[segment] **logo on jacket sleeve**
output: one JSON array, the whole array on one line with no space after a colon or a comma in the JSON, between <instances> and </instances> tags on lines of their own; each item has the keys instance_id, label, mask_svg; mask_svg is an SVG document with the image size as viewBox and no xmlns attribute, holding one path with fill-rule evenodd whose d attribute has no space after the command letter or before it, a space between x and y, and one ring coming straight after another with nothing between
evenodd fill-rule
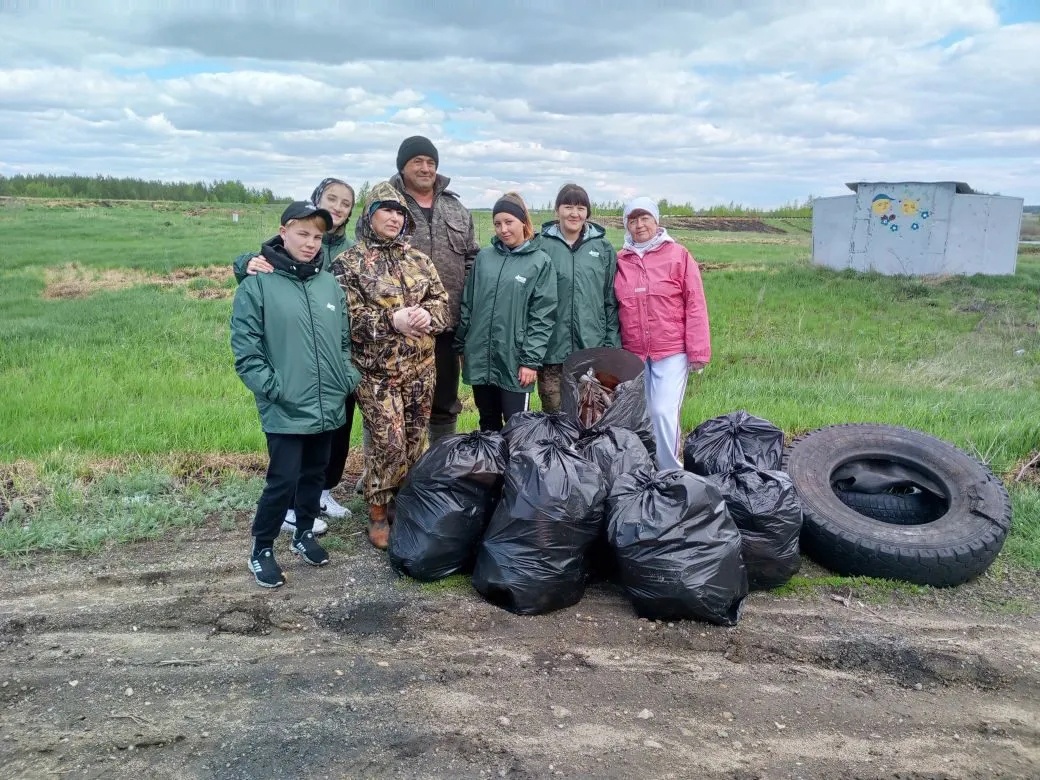
<instances>
[{"instance_id":1,"label":"logo on jacket sleeve","mask_svg":"<svg viewBox=\"0 0 1040 780\"><path fill-rule=\"evenodd\" d=\"M516 281L520 283L521 284L526 284L527 278L518 274L514 277Z\"/></svg>"},{"instance_id":2,"label":"logo on jacket sleeve","mask_svg":"<svg viewBox=\"0 0 1040 780\"><path fill-rule=\"evenodd\" d=\"M599 257L599 252L594 250L590 250L589 255L593 257Z\"/></svg>"},{"instance_id":3,"label":"logo on jacket sleeve","mask_svg":"<svg viewBox=\"0 0 1040 780\"><path fill-rule=\"evenodd\" d=\"M331 303L327 303L327 308L332 311L334 312L336 311L336 307L335 305Z\"/></svg>"}]
</instances>

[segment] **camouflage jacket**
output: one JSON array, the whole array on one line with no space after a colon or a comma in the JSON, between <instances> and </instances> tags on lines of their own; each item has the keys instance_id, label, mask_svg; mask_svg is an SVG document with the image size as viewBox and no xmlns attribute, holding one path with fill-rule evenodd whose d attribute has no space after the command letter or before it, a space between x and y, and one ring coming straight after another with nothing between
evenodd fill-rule
<instances>
[{"instance_id":1,"label":"camouflage jacket","mask_svg":"<svg viewBox=\"0 0 1040 780\"><path fill-rule=\"evenodd\" d=\"M404 197L385 182L374 186L357 226L357 243L334 260L330 269L344 290L350 314L353 362L365 377L396 377L418 373L432 368L434 359L434 335L446 329L449 301L435 266L426 255L408 244L409 233L416 227L408 214L401 236L389 241L379 237L371 230L368 206L375 201L395 201L405 205ZM399 309L419 305L431 314L431 334L413 338L406 337L393 327L392 317Z\"/></svg>"},{"instance_id":2,"label":"camouflage jacket","mask_svg":"<svg viewBox=\"0 0 1040 780\"><path fill-rule=\"evenodd\" d=\"M480 249L475 234L474 224L470 213L462 204L457 195L446 189L451 180L439 174L436 179L431 221L427 220L423 210L413 198L405 192L403 181L399 173L389 181L402 194L416 225L411 241L413 246L431 258L449 297L448 320L446 330L453 330L458 323L461 298L466 278Z\"/></svg>"}]
</instances>

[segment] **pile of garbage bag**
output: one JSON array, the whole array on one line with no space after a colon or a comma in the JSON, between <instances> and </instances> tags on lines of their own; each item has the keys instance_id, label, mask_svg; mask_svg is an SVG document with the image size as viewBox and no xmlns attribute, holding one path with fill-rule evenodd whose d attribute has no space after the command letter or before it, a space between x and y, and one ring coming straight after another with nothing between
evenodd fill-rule
<instances>
[{"instance_id":1,"label":"pile of garbage bag","mask_svg":"<svg viewBox=\"0 0 1040 780\"><path fill-rule=\"evenodd\" d=\"M578 603L589 582L602 577L619 583L640 616L657 619L697 619L731 627L739 620L743 601L750 590L777 587L798 571L802 510L790 478L780 470L784 433L769 422L740 411L703 422L684 441L685 470L658 470L643 381L643 362L626 351L605 348L579 351L564 364L562 413L523 412L512 417L502 432L449 436L433 446L413 468L399 494L388 552L396 570L423 581L471 571L474 588L489 601L516 614L541 614Z\"/></svg>"}]
</instances>

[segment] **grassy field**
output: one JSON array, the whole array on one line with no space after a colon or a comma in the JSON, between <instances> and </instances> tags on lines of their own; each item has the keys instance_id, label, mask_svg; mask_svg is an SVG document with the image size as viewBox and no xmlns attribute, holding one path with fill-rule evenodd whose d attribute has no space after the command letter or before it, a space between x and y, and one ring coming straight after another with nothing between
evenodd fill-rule
<instances>
[{"instance_id":1,"label":"grassy field","mask_svg":"<svg viewBox=\"0 0 1040 780\"><path fill-rule=\"evenodd\" d=\"M235 254L255 248L274 231L280 207L241 206L236 224L228 207L193 207L187 204L51 205L10 200L0 206L0 460L0 509L17 505L18 523L0 522L0 554L28 550L41 543L30 522L91 506L143 508L151 499L128 505L127 496L173 496L205 514L210 506L248 507L257 487L214 485L209 493L185 496L157 465L176 457L262 452L263 443L252 398L233 372L227 329L234 283L225 270ZM785 234L676 232L702 264L712 324L714 360L692 384L683 412L684 428L737 408L768 418L792 435L826 424L865 421L905 425L948 439L1008 475L1040 447L1040 254L1021 254L1015 277L919 279L830 271L810 265L810 235L798 221L774 220ZM1007 549L1017 561L1040 569L1040 489L1014 484L1015 528ZM82 480L82 472L103 459L130 457L145 487ZM476 213L482 245L492 236L489 212ZM134 537L117 529L91 539ZM101 493L61 486L71 479ZM462 425L475 428L475 415L468 411ZM88 549L89 543L70 543L59 548ZM620 246L619 229L608 236ZM150 527L166 527L159 516Z\"/></svg>"}]
</instances>

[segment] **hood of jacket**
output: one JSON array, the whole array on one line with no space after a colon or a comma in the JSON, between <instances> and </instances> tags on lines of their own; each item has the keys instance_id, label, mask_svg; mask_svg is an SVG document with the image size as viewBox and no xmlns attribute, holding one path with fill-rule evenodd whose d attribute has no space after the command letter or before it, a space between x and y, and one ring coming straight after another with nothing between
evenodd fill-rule
<instances>
[{"instance_id":1,"label":"hood of jacket","mask_svg":"<svg viewBox=\"0 0 1040 780\"><path fill-rule=\"evenodd\" d=\"M579 246L587 241L605 237L606 233L605 228L598 224L587 220L584 227L581 235L575 245L575 248ZM542 224L541 235L546 237L560 240L567 243L562 231L559 226L559 220L554 220Z\"/></svg>"},{"instance_id":2,"label":"hood of jacket","mask_svg":"<svg viewBox=\"0 0 1040 780\"><path fill-rule=\"evenodd\" d=\"M355 233L357 240L373 248L385 248L397 244L403 246L407 245L407 239L415 230L416 225L403 194L390 182L380 182L371 189L365 206L357 221L355 228ZM402 230L395 238L387 239L377 235L371 227L371 216L374 204L389 202L398 204L404 212L405 220Z\"/></svg>"},{"instance_id":3,"label":"hood of jacket","mask_svg":"<svg viewBox=\"0 0 1040 780\"><path fill-rule=\"evenodd\" d=\"M531 238L527 240L517 247L512 249L506 246L496 235L491 239L491 245L500 253L504 255L518 255L527 254L542 249L541 240L541 236L537 233Z\"/></svg>"}]
</instances>

